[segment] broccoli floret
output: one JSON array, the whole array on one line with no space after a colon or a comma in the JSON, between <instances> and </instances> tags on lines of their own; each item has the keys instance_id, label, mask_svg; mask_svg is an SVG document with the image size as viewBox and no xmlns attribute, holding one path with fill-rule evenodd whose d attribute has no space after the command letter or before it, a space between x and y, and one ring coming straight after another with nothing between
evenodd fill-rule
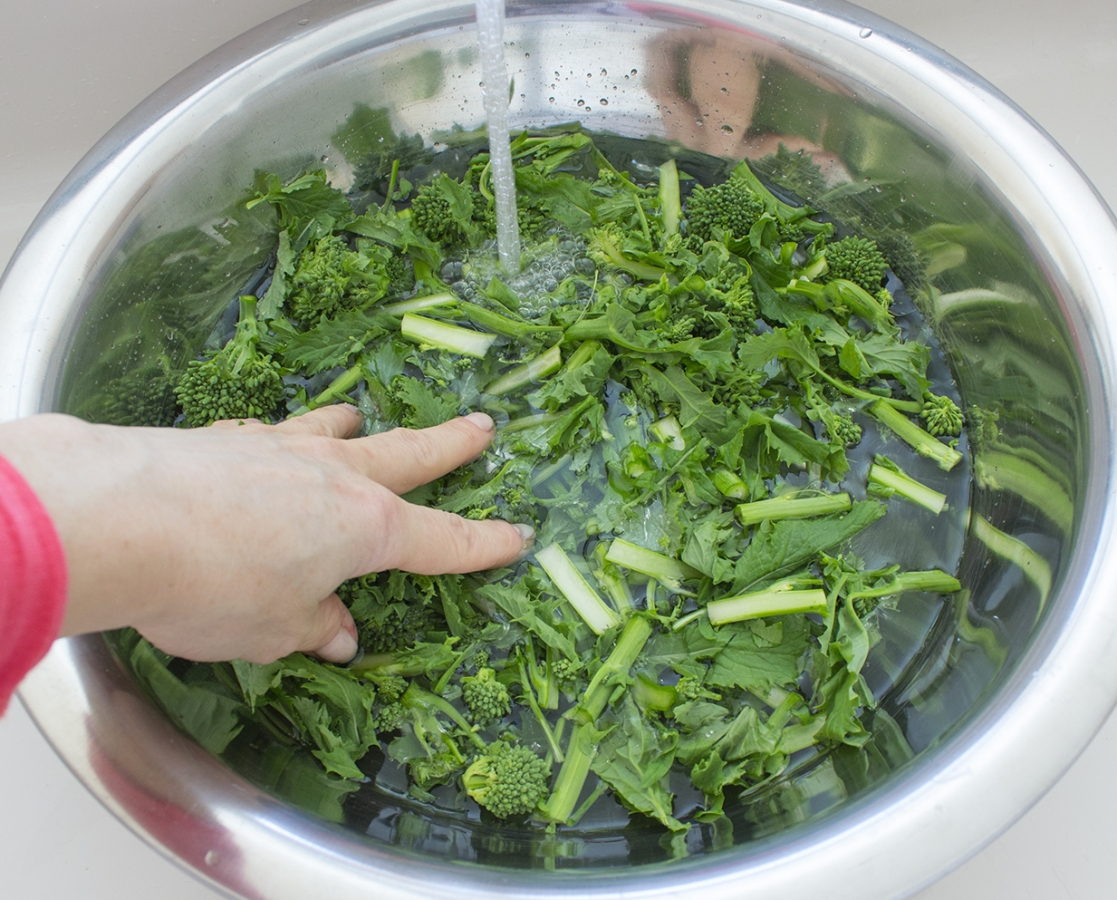
<instances>
[{"instance_id":1,"label":"broccoli floret","mask_svg":"<svg viewBox=\"0 0 1117 900\"><path fill-rule=\"evenodd\" d=\"M685 676L680 679L675 688L680 701L693 701L701 699L720 700L722 695L707 690L703 685L700 679L690 676Z\"/></svg>"},{"instance_id":2,"label":"broccoli floret","mask_svg":"<svg viewBox=\"0 0 1117 900\"><path fill-rule=\"evenodd\" d=\"M507 687L496 679L496 673L492 668L484 667L474 676L466 676L462 678L462 695L471 717L479 725L484 726L507 715L511 708L511 700Z\"/></svg>"},{"instance_id":3,"label":"broccoli floret","mask_svg":"<svg viewBox=\"0 0 1117 900\"><path fill-rule=\"evenodd\" d=\"M347 580L335 591L352 613L357 627L359 645L368 653L390 653L405 649L424 639L429 630L438 630L439 624L431 607L419 602L386 602L379 589L376 574Z\"/></svg>"},{"instance_id":4,"label":"broccoli floret","mask_svg":"<svg viewBox=\"0 0 1117 900\"><path fill-rule=\"evenodd\" d=\"M378 699L385 703L391 704L399 700L408 687L407 679L397 675L375 676L372 681L376 690Z\"/></svg>"},{"instance_id":5,"label":"broccoli floret","mask_svg":"<svg viewBox=\"0 0 1117 900\"><path fill-rule=\"evenodd\" d=\"M300 322L311 322L323 316L332 317L342 310L362 309L384 296L390 286L391 278L388 268L395 255L388 247L372 242L362 242L359 253L351 250L344 238L335 235L322 238L307 247L300 256L291 284L287 305L293 317Z\"/></svg>"},{"instance_id":6,"label":"broccoli floret","mask_svg":"<svg viewBox=\"0 0 1117 900\"><path fill-rule=\"evenodd\" d=\"M346 264L352 253L340 237L331 236L322 238L306 248L300 256L295 272L291 280L292 290L287 302L292 314L298 320L309 321L317 318L321 315L332 316L342 307L350 277Z\"/></svg>"},{"instance_id":7,"label":"broccoli floret","mask_svg":"<svg viewBox=\"0 0 1117 900\"><path fill-rule=\"evenodd\" d=\"M464 232L459 221L455 218L451 204L439 182L420 186L412 202L411 210L415 226L431 240L441 244L453 245L463 239Z\"/></svg>"},{"instance_id":8,"label":"broccoli floret","mask_svg":"<svg viewBox=\"0 0 1117 900\"><path fill-rule=\"evenodd\" d=\"M554 675L557 682L561 685L569 686L573 684L580 678L584 671L584 665L580 662L575 661L565 658L560 658L552 663L551 670Z\"/></svg>"},{"instance_id":9,"label":"broccoli floret","mask_svg":"<svg viewBox=\"0 0 1117 900\"><path fill-rule=\"evenodd\" d=\"M400 729L407 716L407 711L401 703L397 701L387 704L376 711L373 720L373 726L376 731L386 733L396 731Z\"/></svg>"},{"instance_id":10,"label":"broccoli floret","mask_svg":"<svg viewBox=\"0 0 1117 900\"><path fill-rule=\"evenodd\" d=\"M963 424L963 413L950 397L928 394L925 399L925 404L920 414L925 423L927 432L935 436L947 435L956 437L960 434Z\"/></svg>"},{"instance_id":11,"label":"broccoli floret","mask_svg":"<svg viewBox=\"0 0 1117 900\"><path fill-rule=\"evenodd\" d=\"M765 212L764 204L743 179L735 176L720 184L709 187L697 186L691 193L686 205L688 232L693 241L702 242L716 239L713 229L719 229L725 237L742 238L747 236L755 223Z\"/></svg>"},{"instance_id":12,"label":"broccoli floret","mask_svg":"<svg viewBox=\"0 0 1117 900\"><path fill-rule=\"evenodd\" d=\"M880 289L882 280L888 268L888 264L874 241L858 237L848 237L826 246L825 253L828 270L825 280L843 279L854 282L871 295L875 295Z\"/></svg>"},{"instance_id":13,"label":"broccoli floret","mask_svg":"<svg viewBox=\"0 0 1117 900\"><path fill-rule=\"evenodd\" d=\"M410 259L405 253L393 252L389 258L385 267L388 278L388 292L393 296L407 294L415 288L416 280L413 265Z\"/></svg>"},{"instance_id":14,"label":"broccoli floret","mask_svg":"<svg viewBox=\"0 0 1117 900\"><path fill-rule=\"evenodd\" d=\"M240 316L234 337L219 351L206 359L191 361L174 391L184 411L187 425L191 427L203 427L223 419L252 418L269 419L285 395L280 366L270 356L259 351L260 330L256 318L256 297L244 296L240 298Z\"/></svg>"},{"instance_id":15,"label":"broccoli floret","mask_svg":"<svg viewBox=\"0 0 1117 900\"><path fill-rule=\"evenodd\" d=\"M488 747L487 752L474 760L466 770L462 779L464 788L477 803L498 817L505 818L530 813L547 794L551 771L550 766L527 747L499 740Z\"/></svg>"},{"instance_id":16,"label":"broccoli floret","mask_svg":"<svg viewBox=\"0 0 1117 900\"><path fill-rule=\"evenodd\" d=\"M168 427L174 424L178 414L178 403L175 390L175 383L163 367L151 366L126 375L111 385L109 401L99 419L107 424L134 426Z\"/></svg>"},{"instance_id":17,"label":"broccoli floret","mask_svg":"<svg viewBox=\"0 0 1117 900\"><path fill-rule=\"evenodd\" d=\"M847 447L851 447L859 443L862 437L862 427L852 420L852 416L835 414L826 424L827 430L833 440Z\"/></svg>"}]
</instances>

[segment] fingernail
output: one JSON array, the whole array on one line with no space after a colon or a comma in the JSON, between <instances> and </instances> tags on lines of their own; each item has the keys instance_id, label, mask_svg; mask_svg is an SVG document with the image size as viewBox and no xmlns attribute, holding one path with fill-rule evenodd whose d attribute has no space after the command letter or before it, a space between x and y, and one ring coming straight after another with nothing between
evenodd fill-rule
<instances>
[{"instance_id":1,"label":"fingernail","mask_svg":"<svg viewBox=\"0 0 1117 900\"><path fill-rule=\"evenodd\" d=\"M316 655L326 661L341 665L348 663L358 652L357 639L343 627L327 645L319 649Z\"/></svg>"},{"instance_id":2,"label":"fingernail","mask_svg":"<svg viewBox=\"0 0 1117 900\"><path fill-rule=\"evenodd\" d=\"M354 414L361 414L359 409L354 405L349 403L340 404L341 408L342 408Z\"/></svg>"},{"instance_id":3,"label":"fingernail","mask_svg":"<svg viewBox=\"0 0 1117 900\"><path fill-rule=\"evenodd\" d=\"M533 548L535 541L535 529L530 525L523 523L513 523L513 528L520 534L522 541L522 545L519 557L521 559L525 557Z\"/></svg>"},{"instance_id":4,"label":"fingernail","mask_svg":"<svg viewBox=\"0 0 1117 900\"><path fill-rule=\"evenodd\" d=\"M463 418L483 431L492 433L495 429L495 423L491 416L482 412L475 412L467 415Z\"/></svg>"}]
</instances>

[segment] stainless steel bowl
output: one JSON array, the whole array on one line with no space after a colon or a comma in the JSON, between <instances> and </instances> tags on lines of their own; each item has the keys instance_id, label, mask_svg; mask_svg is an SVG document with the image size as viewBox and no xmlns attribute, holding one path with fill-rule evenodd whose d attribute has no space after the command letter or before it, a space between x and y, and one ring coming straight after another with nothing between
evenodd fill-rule
<instances>
[{"instance_id":1,"label":"stainless steel bowl","mask_svg":"<svg viewBox=\"0 0 1117 900\"><path fill-rule=\"evenodd\" d=\"M668 861L655 832L604 825L559 841L454 818L366 790L357 806L306 803L297 766L278 767L253 749L217 758L187 738L153 705L99 636L60 642L20 693L58 752L98 797L136 832L211 885L232 895L270 900L373 890L384 898L510 896L808 898L822 889L835 898L899 897L929 882L991 839L1039 797L1083 748L1117 698L1117 668L1107 662L1117 631L1108 593L1117 579L1113 523L1115 325L1108 291L1117 281L1117 232L1110 214L1075 167L1028 118L977 76L914 37L843 2L702 1L685 3L510 3L506 37L515 80L514 125L543 125L572 120L625 136L666 139L709 152L758 152L783 141L816 149L857 191L859 215L917 231L931 262L924 304L966 401L1000 417L975 450L972 513L963 546L964 602L922 609L921 647L882 681L881 697L915 753L890 753L859 769L832 758L796 768L780 786L732 806L731 827L695 829L688 858ZM314 2L256 29L187 70L126 118L71 172L26 236L0 285L0 420L48 409L89 412L107 382L159 352L189 356L271 248L265 221L244 215L233 203L258 167L291 174L310 162L329 167L339 185L353 181L357 157L374 146L360 138L358 104L387 108L392 128L435 142L450 127L482 124L471 4L396 1L368 4Z\"/></svg>"}]
</instances>

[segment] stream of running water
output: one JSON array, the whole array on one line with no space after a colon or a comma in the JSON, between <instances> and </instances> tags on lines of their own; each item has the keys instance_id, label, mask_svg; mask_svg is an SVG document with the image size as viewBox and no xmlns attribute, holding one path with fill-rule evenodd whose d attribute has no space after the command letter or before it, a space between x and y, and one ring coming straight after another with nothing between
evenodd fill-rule
<instances>
[{"instance_id":1,"label":"stream of running water","mask_svg":"<svg viewBox=\"0 0 1117 900\"><path fill-rule=\"evenodd\" d=\"M478 43L482 69L484 110L487 118L493 190L495 197L498 251L501 267L511 275L519 272L521 255L515 191L515 180L510 148L510 136L508 123L509 83L505 59L503 39L504 0L476 0Z\"/></svg>"}]
</instances>

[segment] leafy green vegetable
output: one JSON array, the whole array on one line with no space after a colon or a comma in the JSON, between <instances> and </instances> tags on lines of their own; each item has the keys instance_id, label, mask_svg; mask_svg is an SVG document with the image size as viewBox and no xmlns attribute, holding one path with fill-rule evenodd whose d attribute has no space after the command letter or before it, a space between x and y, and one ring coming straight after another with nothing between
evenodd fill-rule
<instances>
[{"instance_id":1,"label":"leafy green vegetable","mask_svg":"<svg viewBox=\"0 0 1117 900\"><path fill-rule=\"evenodd\" d=\"M613 802L657 822L682 842L693 821L724 823L724 805L779 778L795 760L830 753L842 777L857 778L860 756L903 747L896 724L879 711L863 674L876 636L874 611L910 592L953 593L960 583L929 563L908 572L891 563L868 571L849 545L890 547L877 523L889 507L864 493L913 499L912 516L940 512L943 496L869 449L896 435L913 448L888 451L910 468L926 456L941 467L939 485L963 455L938 436L956 436L963 421L948 384L931 385L929 349L883 284L889 259L869 235L830 241L834 224L773 194L745 162L719 183L695 184L681 156L640 172L618 169L582 131L523 134L512 142L525 243L523 273L501 272L492 259L493 203L488 153L449 153L437 168L411 139L394 135L381 111L360 108L337 136L361 189L347 198L318 170L287 180L261 172L244 205L275 210L274 255L269 277L215 331L201 357L180 373L170 356L138 369L175 384L189 427L231 414L273 419L345 400L363 410L367 431L431 427L478 408L498 422L496 442L480 459L408 494L407 500L474 518L533 522L538 533L536 553L512 568L469 575L413 576L388 571L351 579L336 589L355 617L364 655L345 668L295 655L264 667L240 661L203 667L167 659L138 639L127 650L132 666L186 730L214 752L237 752L242 731L262 730L276 746L276 766L302 751L318 767L321 808L337 819L345 789L365 778L369 751L406 773L411 796L564 827L598 803ZM1019 563L1027 555L985 527L993 552ZM255 379L248 401L233 404L231 380L246 371ZM166 392L134 402L167 425ZM697 811L674 796L684 776L705 799ZM121 380L119 397L140 397Z\"/></svg>"}]
</instances>

